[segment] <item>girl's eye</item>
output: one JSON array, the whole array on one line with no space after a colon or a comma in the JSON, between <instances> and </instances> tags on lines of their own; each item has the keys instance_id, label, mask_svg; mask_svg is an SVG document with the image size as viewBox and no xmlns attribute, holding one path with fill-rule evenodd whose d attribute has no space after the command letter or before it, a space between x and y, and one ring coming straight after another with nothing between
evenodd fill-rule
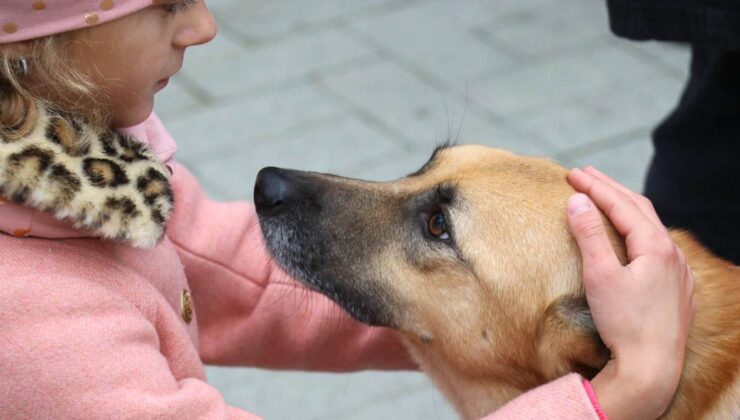
<instances>
[{"instance_id":1,"label":"girl's eye","mask_svg":"<svg viewBox=\"0 0 740 420\"><path fill-rule=\"evenodd\" d=\"M185 10L189 8L198 4L199 0L180 0L176 2L164 6L167 12L174 15L181 11Z\"/></svg>"},{"instance_id":2,"label":"girl's eye","mask_svg":"<svg viewBox=\"0 0 740 420\"><path fill-rule=\"evenodd\" d=\"M447 230L447 222L445 217L443 213L438 212L432 214L428 220L427 227L430 234L435 237L444 240L446 240L450 238L449 234Z\"/></svg>"}]
</instances>

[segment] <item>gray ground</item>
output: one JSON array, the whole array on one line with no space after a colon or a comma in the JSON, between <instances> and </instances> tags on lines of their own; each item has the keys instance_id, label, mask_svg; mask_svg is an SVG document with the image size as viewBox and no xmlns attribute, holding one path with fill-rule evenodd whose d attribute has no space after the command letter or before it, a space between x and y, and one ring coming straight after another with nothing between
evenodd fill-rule
<instances>
[{"instance_id":1,"label":"gray ground","mask_svg":"<svg viewBox=\"0 0 740 420\"><path fill-rule=\"evenodd\" d=\"M592 0L211 0L209 4L220 23L220 34L213 43L189 51L183 71L158 98L157 110L179 143L178 159L194 172L212 197L220 199L251 199L252 183L259 168L271 165L331 172L382 181L409 173L425 162L435 145L450 138L465 143L482 143L526 154L548 156L567 166L593 164L632 188L640 191L652 148L648 138L652 127L673 107L686 77L689 51L676 45L627 42L609 34L604 2ZM209 379L231 403L271 419L454 419L451 408L421 374L370 372L343 374L317 374L209 367Z\"/></svg>"}]
</instances>

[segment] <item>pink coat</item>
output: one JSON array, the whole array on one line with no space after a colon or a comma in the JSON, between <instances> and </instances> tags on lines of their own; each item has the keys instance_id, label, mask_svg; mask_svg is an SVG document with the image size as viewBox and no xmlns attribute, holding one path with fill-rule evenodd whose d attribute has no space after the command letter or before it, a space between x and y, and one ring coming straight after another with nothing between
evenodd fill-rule
<instances>
[{"instance_id":1,"label":"pink coat","mask_svg":"<svg viewBox=\"0 0 740 420\"><path fill-rule=\"evenodd\" d=\"M346 371L365 369L416 369L392 330L368 327L353 320L328 299L297 284L274 264L265 249L253 205L245 202L224 203L207 200L194 177L183 167L173 163L174 174L171 181L176 204L163 240L154 249L135 248L125 243L88 237L46 238L12 236L6 227L0 238L0 418L174 418L197 419L256 418L251 414L226 405L220 393L206 382L203 363L283 369ZM574 373L523 395L488 418L604 418L588 383Z\"/></svg>"}]
</instances>

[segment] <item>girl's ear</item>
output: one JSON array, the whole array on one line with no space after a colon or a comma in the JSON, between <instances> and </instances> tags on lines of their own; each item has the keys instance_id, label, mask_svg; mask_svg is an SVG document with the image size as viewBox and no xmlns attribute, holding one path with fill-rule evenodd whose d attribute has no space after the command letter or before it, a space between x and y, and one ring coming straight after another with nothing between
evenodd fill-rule
<instances>
[{"instance_id":1,"label":"girl's ear","mask_svg":"<svg viewBox=\"0 0 740 420\"><path fill-rule=\"evenodd\" d=\"M610 358L610 353L602 341L594 324L585 296L578 296L572 295L559 298L551 304L546 311L540 336L539 352L544 368L553 370L545 373L555 378L569 372L577 372L589 380L598 373Z\"/></svg>"}]
</instances>

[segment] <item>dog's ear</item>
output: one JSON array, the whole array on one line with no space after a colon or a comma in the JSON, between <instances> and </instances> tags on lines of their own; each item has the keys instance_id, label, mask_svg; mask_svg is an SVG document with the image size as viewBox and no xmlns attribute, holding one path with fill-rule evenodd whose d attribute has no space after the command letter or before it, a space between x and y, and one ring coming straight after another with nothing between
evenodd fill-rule
<instances>
[{"instance_id":1,"label":"dog's ear","mask_svg":"<svg viewBox=\"0 0 740 420\"><path fill-rule=\"evenodd\" d=\"M539 352L544 372L548 377L556 377L568 372L577 372L589 380L598 373L610 358L610 353L602 341L591 316L585 297L572 295L559 298L549 305L545 313L545 317L540 334Z\"/></svg>"}]
</instances>

